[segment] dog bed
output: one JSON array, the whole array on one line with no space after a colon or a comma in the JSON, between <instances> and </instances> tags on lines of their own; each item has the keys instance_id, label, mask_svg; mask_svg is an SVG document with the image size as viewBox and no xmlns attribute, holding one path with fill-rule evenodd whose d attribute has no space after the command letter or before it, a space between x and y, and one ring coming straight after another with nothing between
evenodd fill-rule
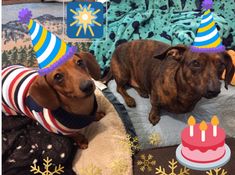
<instances>
[{"instance_id":1,"label":"dog bed","mask_svg":"<svg viewBox=\"0 0 235 175\"><path fill-rule=\"evenodd\" d=\"M160 122L156 126L152 126L148 119L148 117L151 107L150 100L145 98L140 97L134 89L128 89L128 93L135 99L137 104L136 108L129 108L125 103L123 98L116 90L116 84L114 80L113 80L108 83L108 87L119 101L124 104L126 108L132 122L140 143L142 149L175 145L180 143L180 134L182 129L187 126L187 120L190 115L196 116L197 123L203 120L210 122L212 115L218 115L221 123L221 126L225 129L228 136L235 137L235 107L235 86L229 86L229 90L224 89L224 83L222 83L222 87L220 95L217 97L212 99L208 99L202 98L198 103L193 111L188 113L176 115L165 111L162 112Z\"/></svg>"},{"instance_id":2,"label":"dog bed","mask_svg":"<svg viewBox=\"0 0 235 175\"><path fill-rule=\"evenodd\" d=\"M83 130L83 134L85 135L89 142L88 149L84 150L78 150L75 156L73 163L73 168L76 174L83 175L87 175L92 172L98 175L109 175L113 174L118 175L132 175L132 153L130 143L129 137L127 133L120 117L115 108L109 101L102 93L101 91L97 90L96 91L97 100L98 104L98 108L106 114L102 119L98 122L93 123Z\"/></svg>"}]
</instances>

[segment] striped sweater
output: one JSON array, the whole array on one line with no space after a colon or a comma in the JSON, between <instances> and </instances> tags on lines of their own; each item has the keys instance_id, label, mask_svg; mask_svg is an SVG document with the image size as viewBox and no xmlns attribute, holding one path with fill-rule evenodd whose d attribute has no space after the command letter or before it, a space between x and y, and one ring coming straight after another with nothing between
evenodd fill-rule
<instances>
[{"instance_id":1,"label":"striped sweater","mask_svg":"<svg viewBox=\"0 0 235 175\"><path fill-rule=\"evenodd\" d=\"M92 123L95 119L95 115L97 108L97 103L95 99L94 109L90 115L84 116L80 116L69 113L61 108L59 108L53 111L47 109L40 106L28 95L28 91L31 84L36 79L38 75L37 70L31 68L27 68L23 66L13 65L2 70L2 109L5 114L10 116L15 115L24 115L29 117L38 122L46 129L51 132L59 134L68 135L73 134L77 132L82 128Z\"/></svg>"}]
</instances>

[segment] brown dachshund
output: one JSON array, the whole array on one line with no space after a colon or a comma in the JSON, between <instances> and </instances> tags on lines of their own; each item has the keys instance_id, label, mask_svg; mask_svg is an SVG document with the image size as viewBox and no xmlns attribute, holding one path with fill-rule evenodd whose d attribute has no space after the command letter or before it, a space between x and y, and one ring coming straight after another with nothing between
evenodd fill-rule
<instances>
[{"instance_id":1,"label":"brown dachshund","mask_svg":"<svg viewBox=\"0 0 235 175\"><path fill-rule=\"evenodd\" d=\"M97 103L94 92L95 88L94 81L90 78L92 77L97 80L100 79L100 68L95 59L90 53L80 52L79 54L75 54L72 58L51 72L44 76L38 76L36 71L22 66L13 66L3 69L2 73L3 77L2 79L3 95L3 102L2 104L6 114L13 110L20 114L25 115L36 120L45 127L49 131L64 134L73 137L81 148L85 149L88 145L88 141L83 135L79 133L80 129L88 125L94 121L100 120L104 115L102 112L97 112ZM27 94L21 101L21 92ZM29 86L28 90L26 90L28 86L23 86L27 82ZM28 81L29 77L33 76L35 77ZM23 78L13 79L22 76Z\"/></svg>"},{"instance_id":2,"label":"brown dachshund","mask_svg":"<svg viewBox=\"0 0 235 175\"><path fill-rule=\"evenodd\" d=\"M48 74L43 77L38 77L33 83L29 91L29 95L39 104L43 107L51 110L56 109L61 106L65 110L70 113L77 115L87 115L91 114L94 109L94 94L95 86L93 80L90 78L92 77L96 80L100 79L100 68L98 64L92 54L84 52L74 55L72 59L69 60L64 64L52 72ZM87 148L88 142L86 138L82 135L78 133L71 136L79 143L81 148ZM102 112L96 112L96 121L100 120L104 115Z\"/></svg>"},{"instance_id":3,"label":"brown dachshund","mask_svg":"<svg viewBox=\"0 0 235 175\"><path fill-rule=\"evenodd\" d=\"M193 53L186 46L180 45L172 47L161 42L148 40L138 40L119 45L114 52L112 57L110 71L103 80L104 81L108 82L113 76L117 84L117 90L123 97L126 103L130 107L135 107L136 104L134 99L128 95L125 86L130 85L137 91L140 96L148 98L149 93L152 107L149 116L149 120L153 125L157 124L160 119L160 109L164 109L170 112L177 113L183 113L191 111L199 100L203 97L210 98L216 97L220 92L221 83L220 82L220 78L225 68L226 69L225 84L226 89L234 74L234 67L230 56L226 52L217 54L213 53Z\"/></svg>"}]
</instances>

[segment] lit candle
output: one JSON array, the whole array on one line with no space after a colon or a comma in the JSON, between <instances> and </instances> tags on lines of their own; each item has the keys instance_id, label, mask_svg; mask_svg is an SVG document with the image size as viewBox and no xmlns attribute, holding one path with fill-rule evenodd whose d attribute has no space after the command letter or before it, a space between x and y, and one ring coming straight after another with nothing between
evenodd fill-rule
<instances>
[{"instance_id":1,"label":"lit candle","mask_svg":"<svg viewBox=\"0 0 235 175\"><path fill-rule=\"evenodd\" d=\"M190 116L188 120L188 124L190 127L190 137L193 137L194 133L194 126L196 122L195 118L192 116Z\"/></svg>"},{"instance_id":2,"label":"lit candle","mask_svg":"<svg viewBox=\"0 0 235 175\"><path fill-rule=\"evenodd\" d=\"M213 136L216 137L217 135L217 126L219 125L219 121L217 116L214 115L211 120L211 124L213 125Z\"/></svg>"},{"instance_id":3,"label":"lit candle","mask_svg":"<svg viewBox=\"0 0 235 175\"><path fill-rule=\"evenodd\" d=\"M204 142L205 142L206 138L206 136L205 132L207 129L207 123L203 120L200 124L199 129L200 127L201 133L201 141Z\"/></svg>"}]
</instances>

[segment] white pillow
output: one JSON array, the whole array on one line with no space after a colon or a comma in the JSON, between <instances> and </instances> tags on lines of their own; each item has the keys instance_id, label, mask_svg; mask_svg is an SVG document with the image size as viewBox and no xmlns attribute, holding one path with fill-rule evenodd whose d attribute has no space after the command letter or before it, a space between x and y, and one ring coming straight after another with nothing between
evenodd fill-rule
<instances>
[{"instance_id":1,"label":"white pillow","mask_svg":"<svg viewBox=\"0 0 235 175\"><path fill-rule=\"evenodd\" d=\"M110 90L117 98L120 102L124 104L126 108L134 127L142 148L152 148L157 146L161 147L166 146L176 145L181 143L180 134L183 128L187 126L187 120L190 115L196 116L197 123L203 120L210 122L212 115L217 115L220 120L221 126L225 129L228 136L235 137L235 87L229 86L229 90L224 89L224 83L222 83L222 87L220 95L218 97L211 99L206 99L204 98L199 101L193 111L189 113L183 114L178 114L178 115L166 112L162 113L160 122L156 126L152 126L148 119L149 112L151 108L150 100L140 97L134 89L128 89L128 94L135 98L137 104L136 108L129 108L125 103L123 98L120 94L116 92L116 84L114 80L109 82L108 86ZM159 142L157 140L157 144L150 143L150 136L158 139L159 135Z\"/></svg>"}]
</instances>

